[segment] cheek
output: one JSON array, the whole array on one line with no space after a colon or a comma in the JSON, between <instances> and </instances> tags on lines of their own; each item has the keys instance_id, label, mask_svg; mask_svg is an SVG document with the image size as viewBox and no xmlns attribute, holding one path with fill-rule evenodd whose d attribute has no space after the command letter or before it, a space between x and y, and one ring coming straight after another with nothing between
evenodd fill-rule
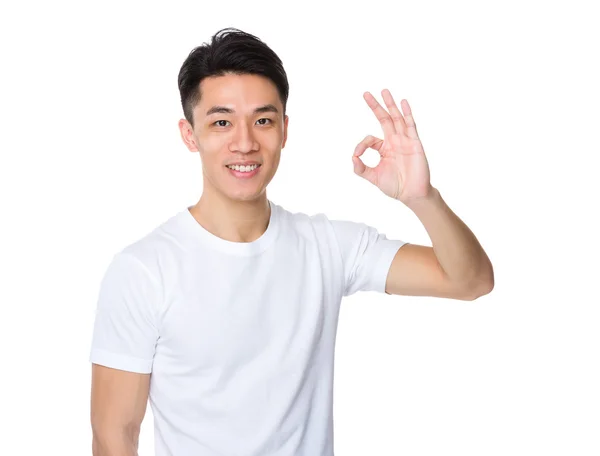
<instances>
[{"instance_id":1,"label":"cheek","mask_svg":"<svg viewBox=\"0 0 600 456\"><path fill-rule=\"evenodd\" d=\"M270 150L279 148L282 144L283 140L283 131L278 131L276 132L271 132L262 136L257 138L262 146Z\"/></svg>"},{"instance_id":2,"label":"cheek","mask_svg":"<svg viewBox=\"0 0 600 456\"><path fill-rule=\"evenodd\" d=\"M201 155L210 160L215 159L221 155L224 157L231 154L229 150L229 144L232 139L228 134L212 134L208 133L201 136L199 139ZM261 151L270 155L281 148L283 140L283 131L271 131L267 132L257 132L254 139L259 143Z\"/></svg>"},{"instance_id":3,"label":"cheek","mask_svg":"<svg viewBox=\"0 0 600 456\"><path fill-rule=\"evenodd\" d=\"M220 137L213 135L208 135L200 139L201 146L199 149L202 156L209 160L216 160L220 154L225 154L228 152L227 145L228 143L224 136Z\"/></svg>"},{"instance_id":4,"label":"cheek","mask_svg":"<svg viewBox=\"0 0 600 456\"><path fill-rule=\"evenodd\" d=\"M212 151L216 150L221 147L226 143L226 136L222 135L206 134L201 137L200 140L202 144L204 149L208 151Z\"/></svg>"}]
</instances>

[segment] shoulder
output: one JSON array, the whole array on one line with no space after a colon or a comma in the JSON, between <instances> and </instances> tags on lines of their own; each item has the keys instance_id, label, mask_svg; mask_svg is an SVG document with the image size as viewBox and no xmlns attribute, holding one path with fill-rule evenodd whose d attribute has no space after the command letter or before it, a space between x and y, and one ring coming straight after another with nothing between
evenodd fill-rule
<instances>
[{"instance_id":1,"label":"shoulder","mask_svg":"<svg viewBox=\"0 0 600 456\"><path fill-rule=\"evenodd\" d=\"M358 225L352 222L334 220L323 212L313 212L298 210L288 209L278 206L279 216L278 221L285 235L293 234L302 238L309 239L318 242L331 242L332 239L337 239L337 234L347 232Z\"/></svg>"},{"instance_id":2,"label":"shoulder","mask_svg":"<svg viewBox=\"0 0 600 456\"><path fill-rule=\"evenodd\" d=\"M334 228L337 230L357 230L368 228L368 227L365 223L348 220L341 220L333 218L324 212L312 212L289 209L278 205L274 205L277 209L279 214L279 218L282 223L287 223L296 226L305 226Z\"/></svg>"},{"instance_id":3,"label":"shoulder","mask_svg":"<svg viewBox=\"0 0 600 456\"><path fill-rule=\"evenodd\" d=\"M166 268L187 250L186 245L185 214L180 211L152 227L136 239L118 249L113 257L113 262L117 261L122 264L131 265L142 270L156 282L161 283Z\"/></svg>"},{"instance_id":4,"label":"shoulder","mask_svg":"<svg viewBox=\"0 0 600 456\"><path fill-rule=\"evenodd\" d=\"M321 237L330 237L341 242L366 235L379 234L375 228L363 222L345 219L335 218L324 212L313 212L293 210L288 209L276 205L279 215L279 221L281 225L286 225L287 230L295 230L302 233L307 231L314 234L318 234Z\"/></svg>"}]
</instances>

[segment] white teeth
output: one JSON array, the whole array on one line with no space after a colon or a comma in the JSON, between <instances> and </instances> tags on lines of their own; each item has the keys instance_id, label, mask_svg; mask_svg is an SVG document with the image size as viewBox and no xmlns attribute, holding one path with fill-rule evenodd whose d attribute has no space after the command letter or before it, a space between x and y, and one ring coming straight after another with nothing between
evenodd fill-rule
<instances>
[{"instance_id":1,"label":"white teeth","mask_svg":"<svg viewBox=\"0 0 600 456\"><path fill-rule=\"evenodd\" d=\"M241 166L237 165L228 165L227 167L231 169L233 169L240 172L248 172L252 171L258 167L258 165Z\"/></svg>"}]
</instances>

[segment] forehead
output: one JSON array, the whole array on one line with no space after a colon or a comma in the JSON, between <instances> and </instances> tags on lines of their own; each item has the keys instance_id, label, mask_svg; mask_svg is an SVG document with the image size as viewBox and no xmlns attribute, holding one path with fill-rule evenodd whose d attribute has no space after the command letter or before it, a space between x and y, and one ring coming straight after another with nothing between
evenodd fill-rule
<instances>
[{"instance_id":1,"label":"forehead","mask_svg":"<svg viewBox=\"0 0 600 456\"><path fill-rule=\"evenodd\" d=\"M207 110L216 105L227 106L232 108L239 112L246 111L251 112L255 107L267 104L273 104L279 108L283 107L275 84L269 79L265 77L257 75L240 75L228 74L222 76L206 78L201 82L200 87L201 97L196 109L199 115L204 116Z\"/></svg>"}]
</instances>

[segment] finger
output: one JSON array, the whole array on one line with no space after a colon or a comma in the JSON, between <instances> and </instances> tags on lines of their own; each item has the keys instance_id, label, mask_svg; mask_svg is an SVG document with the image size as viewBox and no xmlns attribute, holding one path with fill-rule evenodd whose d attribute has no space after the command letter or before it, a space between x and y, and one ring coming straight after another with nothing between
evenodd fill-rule
<instances>
[{"instance_id":1,"label":"finger","mask_svg":"<svg viewBox=\"0 0 600 456\"><path fill-rule=\"evenodd\" d=\"M354 172L359 176L364 178L376 186L376 173L374 168L365 165L359 157L353 155L352 159L354 168Z\"/></svg>"},{"instance_id":2,"label":"finger","mask_svg":"<svg viewBox=\"0 0 600 456\"><path fill-rule=\"evenodd\" d=\"M401 113L396 104L391 93L388 89L383 89L382 94L383 98L389 111L396 130L399 133L406 133L406 126L404 118Z\"/></svg>"},{"instance_id":3,"label":"finger","mask_svg":"<svg viewBox=\"0 0 600 456\"><path fill-rule=\"evenodd\" d=\"M396 132L393 121L389 114L377 101L370 92L366 92L362 95L371 109L372 109L380 123L383 129L385 137L389 137L395 134Z\"/></svg>"},{"instance_id":4,"label":"finger","mask_svg":"<svg viewBox=\"0 0 600 456\"><path fill-rule=\"evenodd\" d=\"M378 151L381 154L380 150L383 143L383 140L371 135L367 135L356 147L353 155L359 157L365 152L367 148L371 148Z\"/></svg>"},{"instance_id":5,"label":"finger","mask_svg":"<svg viewBox=\"0 0 600 456\"><path fill-rule=\"evenodd\" d=\"M412 111L406 99L401 100L402 113L403 111L406 127L406 133L410 138L415 139L419 139L414 119L412 115Z\"/></svg>"}]
</instances>

